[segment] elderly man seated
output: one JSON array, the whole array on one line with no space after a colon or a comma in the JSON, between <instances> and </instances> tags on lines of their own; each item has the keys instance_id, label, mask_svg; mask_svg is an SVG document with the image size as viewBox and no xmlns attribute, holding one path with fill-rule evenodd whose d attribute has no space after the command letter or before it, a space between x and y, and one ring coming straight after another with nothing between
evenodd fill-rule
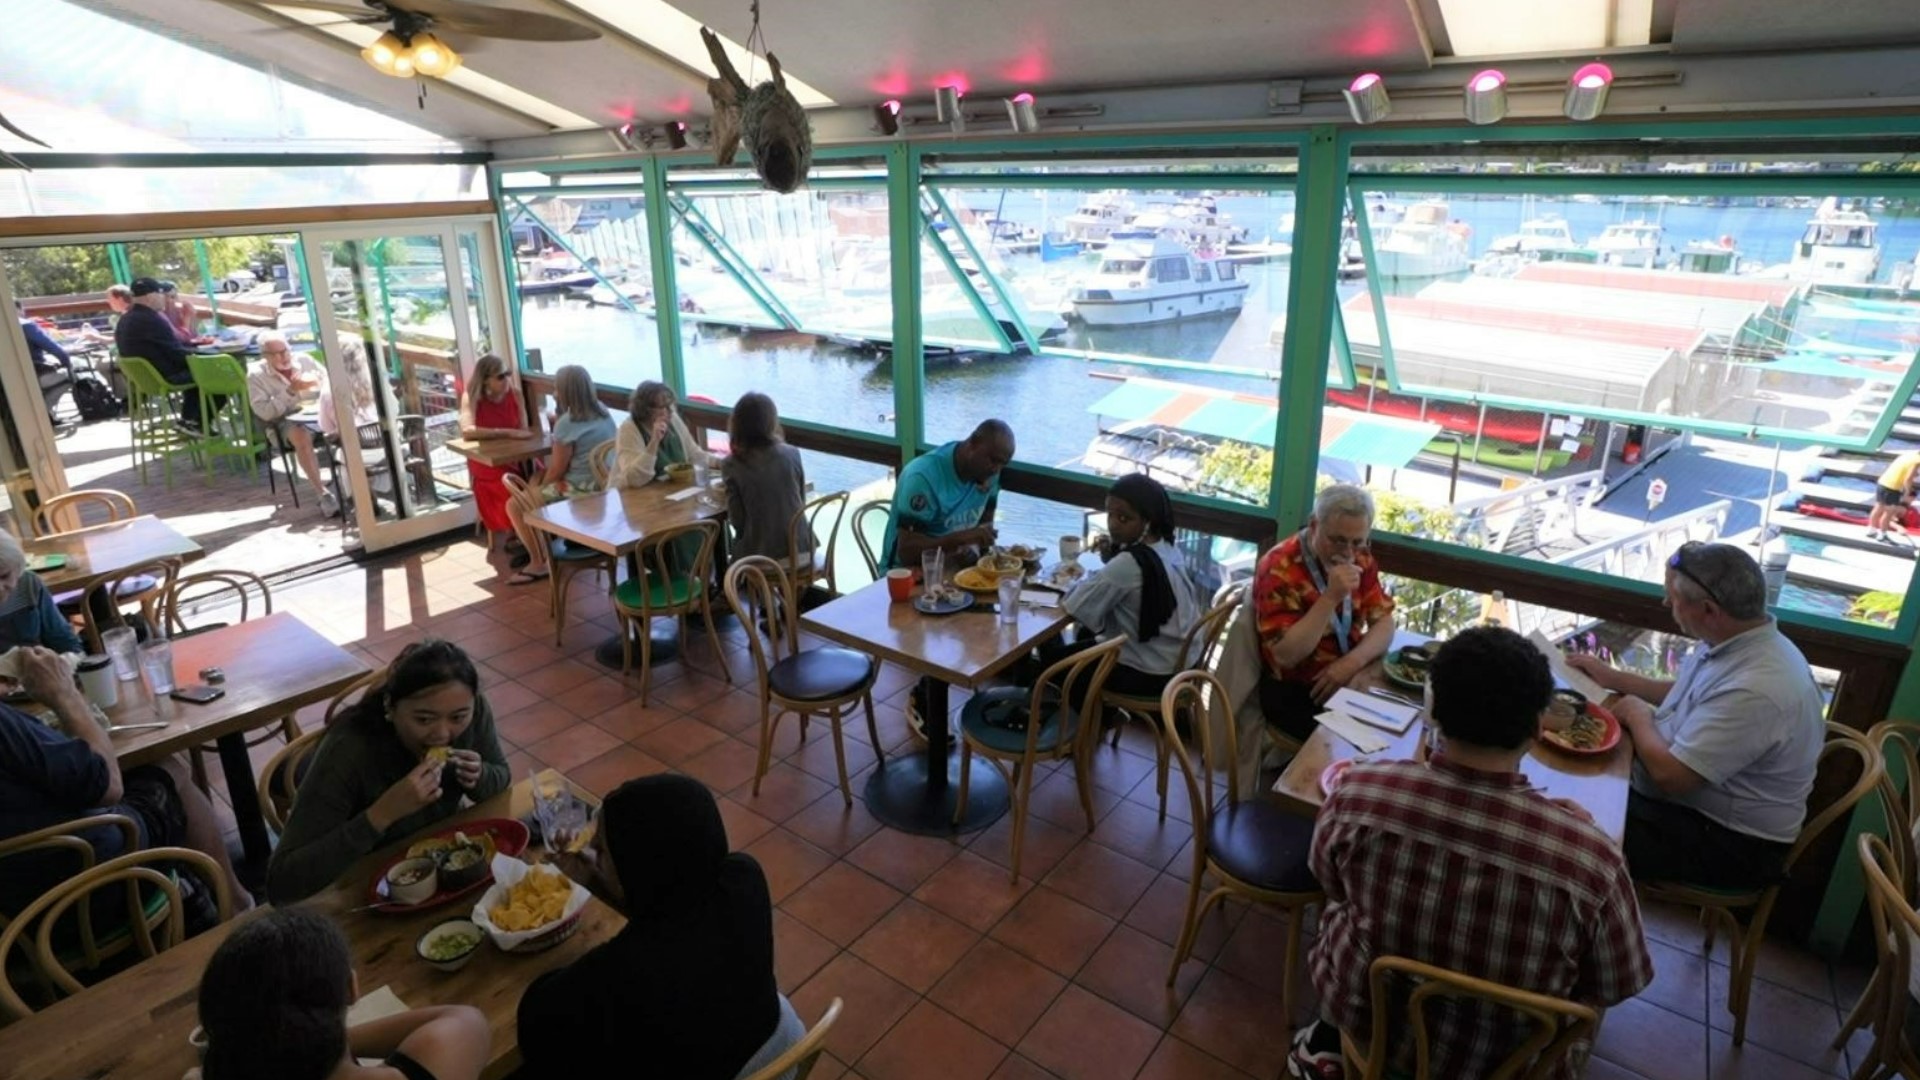
<instances>
[{"instance_id":1,"label":"elderly man seated","mask_svg":"<svg viewBox=\"0 0 1920 1080\"><path fill-rule=\"evenodd\" d=\"M60 653L79 653L84 651L83 645L66 616L60 611L51 593L37 575L26 567L26 556L12 533L0 530L0 652L24 645L39 645Z\"/></svg>"},{"instance_id":2,"label":"elderly man seated","mask_svg":"<svg viewBox=\"0 0 1920 1080\"><path fill-rule=\"evenodd\" d=\"M1591 656L1570 657L1568 662L1605 688L1628 696L1613 707L1633 742L1634 762L1624 847L1636 879L1683 882L1721 888L1752 888L1775 881L1803 822L1824 738L1821 696L1804 656L1780 631L1766 609L1766 587L1760 566L1743 550L1728 544L1683 544L1667 561L1665 600L1682 632L1698 640L1674 680L1659 680L1618 670Z\"/></svg>"},{"instance_id":3,"label":"elderly man seated","mask_svg":"<svg viewBox=\"0 0 1920 1080\"><path fill-rule=\"evenodd\" d=\"M1394 635L1393 601L1381 585L1378 566L1368 548L1374 509L1372 497L1363 487L1336 483L1321 490L1306 528L1274 546L1259 561L1250 591L1266 670L1259 686L1260 707L1268 722L1300 741L1312 735L1321 703L1389 649Z\"/></svg>"},{"instance_id":4,"label":"elderly man seated","mask_svg":"<svg viewBox=\"0 0 1920 1080\"><path fill-rule=\"evenodd\" d=\"M262 334L258 341L264 362L247 374L250 406L276 447L292 446L324 516L335 516L339 511L338 500L322 482L311 430L292 418L307 402L316 400L326 385L326 376L311 358L294 353L285 337L276 331Z\"/></svg>"},{"instance_id":5,"label":"elderly man seated","mask_svg":"<svg viewBox=\"0 0 1920 1080\"><path fill-rule=\"evenodd\" d=\"M234 874L214 810L177 758L122 771L112 742L76 686L66 662L49 649L23 645L18 665L21 686L36 700L53 711L64 733L15 708L0 704L0 841L101 812L121 813L137 824L139 847L185 846L212 856L226 879L237 911L251 906L251 901ZM0 912L17 913L46 890L78 870L77 860L66 851L33 851L0 860ZM104 827L84 833L99 862L124 854L122 832Z\"/></svg>"}]
</instances>

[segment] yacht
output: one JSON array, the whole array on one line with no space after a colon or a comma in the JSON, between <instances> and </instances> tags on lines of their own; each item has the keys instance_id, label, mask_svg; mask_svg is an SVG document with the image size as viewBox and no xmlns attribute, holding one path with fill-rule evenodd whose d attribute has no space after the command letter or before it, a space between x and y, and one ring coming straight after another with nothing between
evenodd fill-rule
<instances>
[{"instance_id":1,"label":"yacht","mask_svg":"<svg viewBox=\"0 0 1920 1080\"><path fill-rule=\"evenodd\" d=\"M1115 230L1124 230L1133 212L1133 205L1123 191L1107 190L1090 196L1062 221L1067 240L1095 246L1105 243Z\"/></svg>"},{"instance_id":2,"label":"yacht","mask_svg":"<svg viewBox=\"0 0 1920 1080\"><path fill-rule=\"evenodd\" d=\"M1236 266L1230 262L1198 258L1180 243L1152 234L1114 233L1095 272L1071 296L1072 313L1089 326L1143 325L1240 310L1250 285L1239 278Z\"/></svg>"},{"instance_id":3,"label":"yacht","mask_svg":"<svg viewBox=\"0 0 1920 1080\"><path fill-rule=\"evenodd\" d=\"M1601 234L1590 241L1588 246L1600 264L1651 269L1656 265L1664 229L1659 223L1638 220L1607 225Z\"/></svg>"},{"instance_id":4,"label":"yacht","mask_svg":"<svg viewBox=\"0 0 1920 1080\"><path fill-rule=\"evenodd\" d=\"M1228 216L1220 213L1212 198L1196 198L1173 203L1152 204L1134 215L1127 225L1128 231L1144 231L1168 238L1194 249L1217 252L1247 239L1247 231L1244 227L1233 225Z\"/></svg>"},{"instance_id":5,"label":"yacht","mask_svg":"<svg viewBox=\"0 0 1920 1080\"><path fill-rule=\"evenodd\" d=\"M1437 277L1463 272L1469 269L1469 226L1450 220L1448 203L1438 200L1427 200L1409 207L1401 221L1393 226L1374 245L1376 272L1384 279L1413 279Z\"/></svg>"},{"instance_id":6,"label":"yacht","mask_svg":"<svg viewBox=\"0 0 1920 1080\"><path fill-rule=\"evenodd\" d=\"M1842 207L1836 198L1829 197L1822 201L1795 248L1787 273L1790 278L1825 284L1863 284L1872 281L1879 268L1881 249L1875 238L1877 225L1867 213L1851 206Z\"/></svg>"},{"instance_id":7,"label":"yacht","mask_svg":"<svg viewBox=\"0 0 1920 1080\"><path fill-rule=\"evenodd\" d=\"M1489 248L1487 253L1497 255L1514 254L1524 257L1537 257L1544 253L1568 251L1578 247L1567 222L1562 218L1550 216L1523 221L1518 233L1496 239Z\"/></svg>"}]
</instances>

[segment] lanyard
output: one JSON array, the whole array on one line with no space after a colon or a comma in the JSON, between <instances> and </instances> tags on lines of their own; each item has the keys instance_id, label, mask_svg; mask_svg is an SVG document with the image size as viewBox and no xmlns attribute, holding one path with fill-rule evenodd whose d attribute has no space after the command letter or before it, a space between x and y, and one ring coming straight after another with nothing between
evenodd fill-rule
<instances>
[{"instance_id":1,"label":"lanyard","mask_svg":"<svg viewBox=\"0 0 1920 1080\"><path fill-rule=\"evenodd\" d=\"M1339 611L1333 616L1331 622L1339 652L1343 656L1349 652L1353 610L1352 596L1350 592L1342 601ZM1323 595L1327 590L1327 581L1318 561L1309 545L1308 531L1303 529L1299 535L1303 559L1315 588Z\"/></svg>"}]
</instances>

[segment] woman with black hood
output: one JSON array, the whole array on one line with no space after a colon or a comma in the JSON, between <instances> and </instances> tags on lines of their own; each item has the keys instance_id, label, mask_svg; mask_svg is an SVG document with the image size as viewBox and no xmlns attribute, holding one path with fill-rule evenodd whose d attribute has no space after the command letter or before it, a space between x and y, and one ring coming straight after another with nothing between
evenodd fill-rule
<instances>
[{"instance_id":1,"label":"woman with black hood","mask_svg":"<svg viewBox=\"0 0 1920 1080\"><path fill-rule=\"evenodd\" d=\"M690 1080L732 1080L769 1062L804 1036L806 1029L776 986L773 965L772 904L764 873L752 856L729 852L724 825L712 796L704 784L683 775L660 774L629 781L608 795L600 809L593 841L578 863L563 867L628 917L623 931L565 968L542 975L528 986L517 1009L523 1078L579 1078L604 1074L609 1061L620 1061L622 1075Z\"/></svg>"}]
</instances>

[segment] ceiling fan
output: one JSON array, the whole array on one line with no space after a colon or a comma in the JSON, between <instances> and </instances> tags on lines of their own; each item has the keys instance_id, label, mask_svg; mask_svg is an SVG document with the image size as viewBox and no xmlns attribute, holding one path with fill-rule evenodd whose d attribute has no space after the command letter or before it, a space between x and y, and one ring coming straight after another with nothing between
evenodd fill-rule
<instances>
[{"instance_id":1,"label":"ceiling fan","mask_svg":"<svg viewBox=\"0 0 1920 1080\"><path fill-rule=\"evenodd\" d=\"M364 0L363 4L331 3L324 0L254 0L264 6L294 8L343 16L342 23L372 26L388 25L387 31L360 51L369 64L385 74L403 78L421 76L444 77L462 65L461 55L438 36L441 31L473 37L546 42L588 41L601 37L599 29L543 13L447 0Z\"/></svg>"}]
</instances>

